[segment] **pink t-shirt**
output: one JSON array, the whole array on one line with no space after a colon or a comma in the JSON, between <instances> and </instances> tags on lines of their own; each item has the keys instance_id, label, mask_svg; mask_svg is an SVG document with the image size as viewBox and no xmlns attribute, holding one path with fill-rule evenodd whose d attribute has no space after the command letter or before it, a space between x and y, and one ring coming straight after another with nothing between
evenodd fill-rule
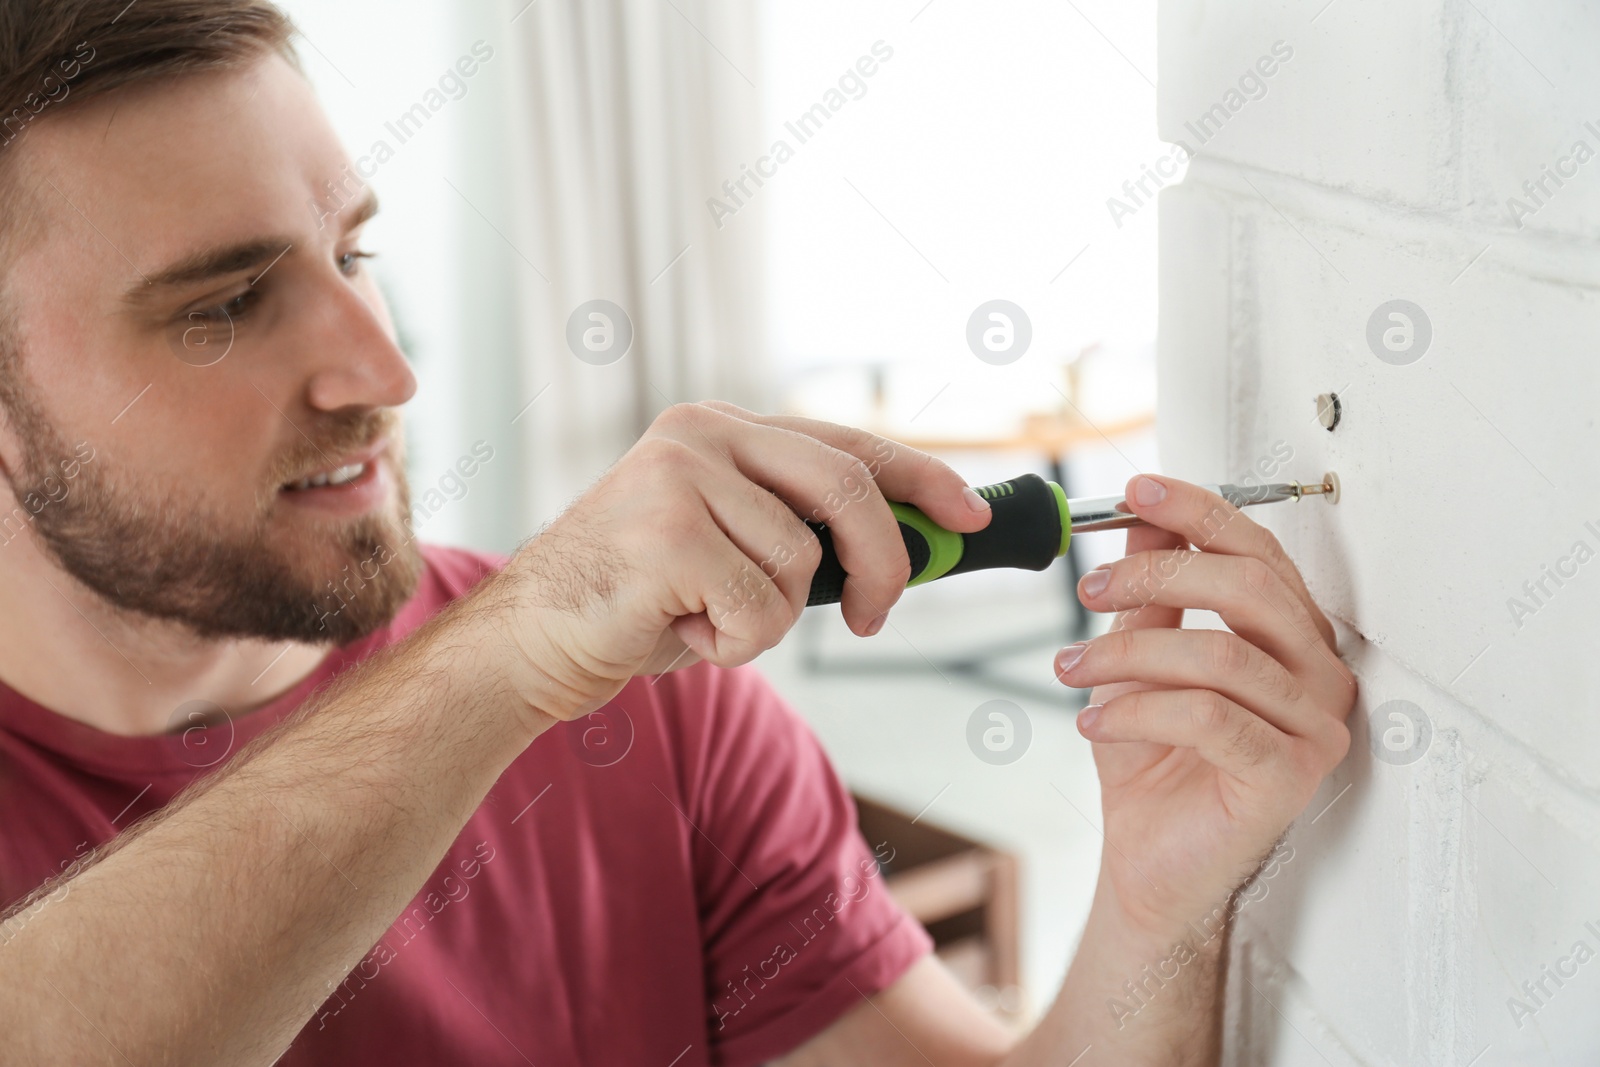
<instances>
[{"instance_id":1,"label":"pink t-shirt","mask_svg":"<svg viewBox=\"0 0 1600 1067\"><path fill-rule=\"evenodd\" d=\"M757 1064L793 1048L893 981L931 948L926 933L889 899L874 855L856 830L854 807L811 732L756 672L700 666L634 681L600 713L545 733L508 768L406 910L304 1028L280 1062L285 1067L414 1063L648 1065ZM345 668L408 633L502 562L459 550L428 548L421 589L388 628L330 655L314 674L273 704L215 727L147 737L118 737L57 715L0 684L0 906L16 901L77 857L165 804ZM130 1000L162 993L129 989Z\"/></svg>"}]
</instances>

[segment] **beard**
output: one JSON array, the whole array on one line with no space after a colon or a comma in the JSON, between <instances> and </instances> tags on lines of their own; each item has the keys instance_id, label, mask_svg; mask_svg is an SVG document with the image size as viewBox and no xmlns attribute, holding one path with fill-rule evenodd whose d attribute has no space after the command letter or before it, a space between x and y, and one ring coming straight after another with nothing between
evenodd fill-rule
<instances>
[{"instance_id":1,"label":"beard","mask_svg":"<svg viewBox=\"0 0 1600 1067\"><path fill-rule=\"evenodd\" d=\"M274 537L273 517L280 506L279 489L336 456L371 444L384 435L397 442L398 419L392 411L331 414L302 430L300 442L273 467L278 479L259 493L254 520L243 526L216 513L201 499L185 499L169 488L147 489L107 468L84 443L75 451L27 399L13 395L8 406L23 446L22 471L8 473L16 497L33 515L32 525L46 551L70 575L116 609L179 623L201 638L247 638L342 645L366 636L388 623L416 590L423 563L409 526L409 491L398 462L392 463L398 506L391 511L320 523L314 536ZM373 461L390 464L393 451Z\"/></svg>"}]
</instances>

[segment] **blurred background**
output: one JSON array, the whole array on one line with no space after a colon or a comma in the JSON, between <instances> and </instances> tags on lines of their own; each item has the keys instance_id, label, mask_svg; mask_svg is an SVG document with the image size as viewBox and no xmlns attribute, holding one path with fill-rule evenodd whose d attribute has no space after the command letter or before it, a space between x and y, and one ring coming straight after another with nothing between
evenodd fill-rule
<instances>
[{"instance_id":1,"label":"blurred background","mask_svg":"<svg viewBox=\"0 0 1600 1067\"><path fill-rule=\"evenodd\" d=\"M423 538L507 552L550 520L672 402L711 398L857 424L938 453L977 485L1032 471L1063 479L1071 495L1115 494L1135 471L1155 469L1156 188L1181 178L1182 164L1156 136L1154 2L909 0L880 4L628 0L575 4L546 0L287 0L303 32L302 58L364 180L384 202L367 243L422 386L408 409L409 468ZM1051 654L1081 631L1065 562L1046 571L959 578L909 592L877 638L853 639L830 609L817 609L760 665L814 726L874 825L908 843L897 891L936 933L948 959L1000 1011L1024 1017L1044 1006L1061 980L1089 906L1100 851L1098 791L1088 749L1071 724L1082 697L1053 682ZM1082 569L1121 553L1121 536L1101 533L1077 544ZM610 352L568 343L574 316L614 333ZM457 458L487 444L494 457L467 483L449 474Z\"/></svg>"}]
</instances>

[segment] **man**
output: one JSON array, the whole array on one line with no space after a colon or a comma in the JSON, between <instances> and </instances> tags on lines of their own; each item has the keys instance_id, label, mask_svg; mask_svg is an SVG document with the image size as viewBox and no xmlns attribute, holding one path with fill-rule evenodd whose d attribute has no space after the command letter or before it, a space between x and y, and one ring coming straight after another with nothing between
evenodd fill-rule
<instances>
[{"instance_id":1,"label":"man","mask_svg":"<svg viewBox=\"0 0 1600 1067\"><path fill-rule=\"evenodd\" d=\"M804 725L742 664L781 639L802 610L819 547L796 513L826 517L851 577L841 609L856 634L876 633L910 572L886 499L908 500L956 531L983 528L988 507L937 460L842 427L707 404L672 407L588 493L508 562L412 544L395 411L415 388L359 242L374 201L354 198L333 219L309 210L348 162L292 59L289 24L264 0L10 0L0 12L4 91L0 249L0 515L0 905L0 1063L940 1064L1214 1063L1229 905L1345 750L1354 689L1327 622L1272 537L1207 492L1165 477L1135 478L1131 506L1153 525L1130 533L1128 557L1085 577L1079 593L1094 611L1120 612L1114 631L1057 657L1066 684L1097 687L1079 729L1097 744L1107 842L1094 909L1063 991L1032 1032L1019 1038L992 1021L930 956L927 936L888 900L845 793ZM1216 609L1238 635L1179 630L1184 607Z\"/></svg>"}]
</instances>

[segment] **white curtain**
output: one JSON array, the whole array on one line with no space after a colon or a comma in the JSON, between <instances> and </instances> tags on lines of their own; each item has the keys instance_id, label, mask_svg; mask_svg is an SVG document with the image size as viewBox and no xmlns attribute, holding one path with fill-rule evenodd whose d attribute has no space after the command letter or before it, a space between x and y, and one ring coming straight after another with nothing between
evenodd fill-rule
<instances>
[{"instance_id":1,"label":"white curtain","mask_svg":"<svg viewBox=\"0 0 1600 1067\"><path fill-rule=\"evenodd\" d=\"M760 216L746 210L718 225L706 202L762 152L756 4L692 0L535 0L507 0L509 105L498 113L504 144L500 194L508 210L500 251L511 269L518 393L495 404L513 413L521 494L514 522L526 533L537 529L622 453L660 410L674 402L715 397L758 408L768 402L762 350ZM574 309L593 299L609 300L624 309L634 325L632 348L616 363L595 366L576 357L567 345L567 322Z\"/></svg>"}]
</instances>

